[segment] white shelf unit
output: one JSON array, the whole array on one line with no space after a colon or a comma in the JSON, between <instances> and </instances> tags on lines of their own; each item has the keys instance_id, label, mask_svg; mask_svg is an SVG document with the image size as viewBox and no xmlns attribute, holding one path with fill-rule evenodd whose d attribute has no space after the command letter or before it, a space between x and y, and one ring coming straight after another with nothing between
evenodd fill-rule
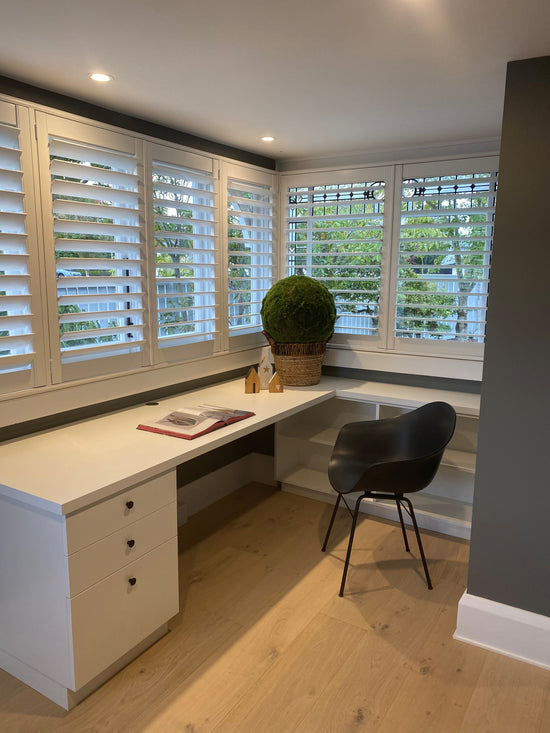
<instances>
[{"instance_id":1,"label":"white shelf unit","mask_svg":"<svg viewBox=\"0 0 550 733\"><path fill-rule=\"evenodd\" d=\"M282 421L277 425L275 454L276 476L283 490L328 502L333 504L337 496L330 485L327 474L329 459L340 428L349 422L390 417L414 409L408 400L405 405L385 404L381 399L373 402L354 398L333 397L332 399ZM439 470L432 484L426 489L411 496L419 526L424 528L467 539L470 534L477 441L478 417L474 414L460 414L457 407L457 423L455 433L445 453ZM383 500L364 500L361 506L363 512L399 521L395 502ZM351 494L347 499L353 503L359 494Z\"/></svg>"}]
</instances>

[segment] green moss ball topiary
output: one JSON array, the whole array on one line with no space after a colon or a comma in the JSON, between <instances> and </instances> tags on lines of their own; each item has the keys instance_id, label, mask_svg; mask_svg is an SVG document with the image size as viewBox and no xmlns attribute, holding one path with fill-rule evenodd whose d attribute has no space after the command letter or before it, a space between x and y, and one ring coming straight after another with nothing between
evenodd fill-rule
<instances>
[{"instance_id":1,"label":"green moss ball topiary","mask_svg":"<svg viewBox=\"0 0 550 733\"><path fill-rule=\"evenodd\" d=\"M325 342L332 336L336 319L336 309L333 296L323 284L310 277L298 275L293 275L276 282L267 293L262 302L261 314L264 331L277 343L308 343Z\"/></svg>"}]
</instances>

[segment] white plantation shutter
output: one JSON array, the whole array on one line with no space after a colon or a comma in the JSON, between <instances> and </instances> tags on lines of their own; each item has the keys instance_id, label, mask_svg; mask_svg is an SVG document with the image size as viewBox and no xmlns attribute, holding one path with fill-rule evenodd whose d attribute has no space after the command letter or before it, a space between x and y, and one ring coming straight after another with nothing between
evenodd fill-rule
<instances>
[{"instance_id":1,"label":"white plantation shutter","mask_svg":"<svg viewBox=\"0 0 550 733\"><path fill-rule=\"evenodd\" d=\"M31 285L31 256L29 238L30 223L28 217L26 200L32 187L23 165L22 132L18 123L18 117L24 116L26 121L26 110L17 110L14 104L0 103L0 370L2 391L11 391L35 386L44 380L44 375L38 376L36 346L38 340L33 310L37 309Z\"/></svg>"},{"instance_id":2,"label":"white plantation shutter","mask_svg":"<svg viewBox=\"0 0 550 733\"><path fill-rule=\"evenodd\" d=\"M430 174L428 165L405 167L402 184L395 305L395 336L406 348L419 340L458 343L462 349L468 344L482 344L484 340L497 183L496 161L486 162L486 168L475 163L464 161L454 167L447 163L445 173Z\"/></svg>"},{"instance_id":3,"label":"white plantation shutter","mask_svg":"<svg viewBox=\"0 0 550 733\"><path fill-rule=\"evenodd\" d=\"M334 334L353 334L363 337L377 336L379 331L380 303L384 238L385 181L371 178L338 182L334 181L292 187L288 189L288 206L286 238L287 275L299 274L310 276L325 284L335 297L338 316Z\"/></svg>"},{"instance_id":4,"label":"white plantation shutter","mask_svg":"<svg viewBox=\"0 0 550 733\"><path fill-rule=\"evenodd\" d=\"M219 348L218 320L216 309L218 292L218 262L215 208L216 199L215 184L211 160L206 158L203 165L211 170L196 169L165 161L169 157L200 164L200 156L176 156L175 151L165 150L160 146L153 146L153 155L165 152L163 158L152 158L152 205L154 233L154 255L157 325L157 343L161 359L180 358L210 353ZM172 357L167 356L169 351L176 351Z\"/></svg>"},{"instance_id":5,"label":"white plantation shutter","mask_svg":"<svg viewBox=\"0 0 550 733\"><path fill-rule=\"evenodd\" d=\"M228 310L229 336L233 339L242 335L262 331L260 312L262 300L274 281L275 271L274 236L275 202L272 182L261 183L241 180L229 177L227 182L228 236Z\"/></svg>"},{"instance_id":6,"label":"white plantation shutter","mask_svg":"<svg viewBox=\"0 0 550 733\"><path fill-rule=\"evenodd\" d=\"M51 183L51 212L53 227L57 289L57 314L62 380L132 368L143 365L144 335L144 319L142 233L137 155L124 149L119 150L94 144L88 140L72 139L49 133L48 148Z\"/></svg>"}]
</instances>

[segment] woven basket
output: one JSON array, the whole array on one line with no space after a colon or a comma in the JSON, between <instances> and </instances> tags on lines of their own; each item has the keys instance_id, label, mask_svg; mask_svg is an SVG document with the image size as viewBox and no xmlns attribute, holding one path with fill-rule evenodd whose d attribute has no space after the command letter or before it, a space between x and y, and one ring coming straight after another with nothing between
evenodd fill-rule
<instances>
[{"instance_id":1,"label":"woven basket","mask_svg":"<svg viewBox=\"0 0 550 733\"><path fill-rule=\"evenodd\" d=\"M318 384L320 380L323 357L326 350L326 343L300 343L292 344L275 342L268 334L263 332L270 344L275 364L275 369L284 385L291 386L305 386Z\"/></svg>"}]
</instances>

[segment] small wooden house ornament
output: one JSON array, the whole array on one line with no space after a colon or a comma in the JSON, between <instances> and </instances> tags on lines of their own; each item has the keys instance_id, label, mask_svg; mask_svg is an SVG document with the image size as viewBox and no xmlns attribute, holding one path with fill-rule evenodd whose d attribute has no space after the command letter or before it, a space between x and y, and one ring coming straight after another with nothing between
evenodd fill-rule
<instances>
[{"instance_id":1,"label":"small wooden house ornament","mask_svg":"<svg viewBox=\"0 0 550 733\"><path fill-rule=\"evenodd\" d=\"M245 379L245 393L247 394L260 392L260 381L257 370L253 365L249 370L247 375Z\"/></svg>"},{"instance_id":2,"label":"small wooden house ornament","mask_svg":"<svg viewBox=\"0 0 550 733\"><path fill-rule=\"evenodd\" d=\"M284 391L283 383L276 371L271 378L269 382L269 393L280 393Z\"/></svg>"},{"instance_id":3,"label":"small wooden house ornament","mask_svg":"<svg viewBox=\"0 0 550 733\"><path fill-rule=\"evenodd\" d=\"M271 378L273 374L273 367L271 363L268 358L264 355L261 359L258 365L258 371L260 383L260 389L265 390L269 389L269 385Z\"/></svg>"}]
</instances>

